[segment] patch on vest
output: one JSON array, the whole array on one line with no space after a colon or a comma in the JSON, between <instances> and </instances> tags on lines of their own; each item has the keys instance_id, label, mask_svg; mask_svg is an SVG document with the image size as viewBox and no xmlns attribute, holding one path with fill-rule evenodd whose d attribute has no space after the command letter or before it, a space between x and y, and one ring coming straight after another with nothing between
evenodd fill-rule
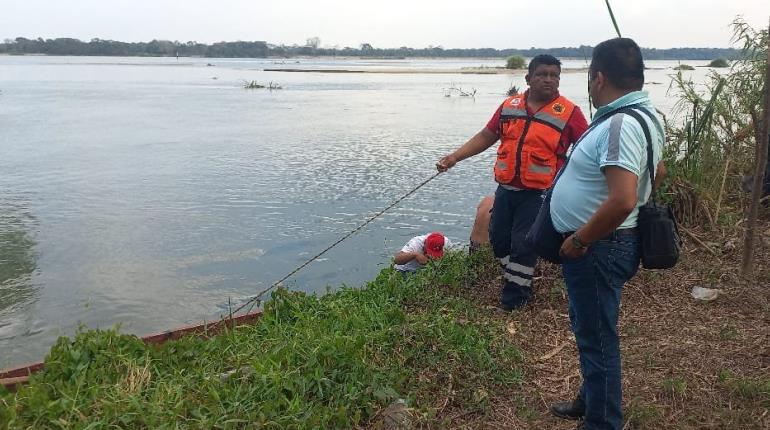
<instances>
[{"instance_id":1,"label":"patch on vest","mask_svg":"<svg viewBox=\"0 0 770 430\"><path fill-rule=\"evenodd\" d=\"M517 106L521 104L521 99L519 98L515 98L511 100L510 104L513 106Z\"/></svg>"},{"instance_id":2,"label":"patch on vest","mask_svg":"<svg viewBox=\"0 0 770 430\"><path fill-rule=\"evenodd\" d=\"M562 104L558 103L555 103L552 107L552 109L555 113L560 114L564 112L565 108Z\"/></svg>"}]
</instances>

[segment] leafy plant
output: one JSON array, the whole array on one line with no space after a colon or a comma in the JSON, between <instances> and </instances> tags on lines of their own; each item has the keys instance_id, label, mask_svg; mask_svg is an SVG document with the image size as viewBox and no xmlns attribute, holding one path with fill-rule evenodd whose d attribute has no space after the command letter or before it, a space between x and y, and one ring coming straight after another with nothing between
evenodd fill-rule
<instances>
[{"instance_id":1,"label":"leafy plant","mask_svg":"<svg viewBox=\"0 0 770 430\"><path fill-rule=\"evenodd\" d=\"M711 61L708 65L708 67L719 68L725 68L730 66L729 62L727 60L720 58Z\"/></svg>"},{"instance_id":2,"label":"leafy plant","mask_svg":"<svg viewBox=\"0 0 770 430\"><path fill-rule=\"evenodd\" d=\"M522 69L526 67L526 61L524 57L516 55L507 58L506 65L506 69Z\"/></svg>"},{"instance_id":3,"label":"leafy plant","mask_svg":"<svg viewBox=\"0 0 770 430\"><path fill-rule=\"evenodd\" d=\"M739 179L749 172L753 164L755 143L752 116L761 102L767 44L767 31L756 32L739 18L733 22L734 40L742 45L743 56L738 59L728 73L712 70L703 85L697 85L678 71L672 81L672 88L680 97L675 107L673 120L667 122L667 142L664 157L669 174L664 188L667 200L671 201L680 220L687 224L697 224L714 227L724 217L723 211L730 209L740 211L744 197L741 193Z\"/></svg>"},{"instance_id":4,"label":"leafy plant","mask_svg":"<svg viewBox=\"0 0 770 430\"><path fill-rule=\"evenodd\" d=\"M384 269L375 280L360 289L345 288L321 297L283 290L275 291L265 306L263 317L254 325L240 327L210 339L188 337L156 347L147 345L136 337L111 330L80 331L74 339L60 338L47 357L45 370L33 376L29 385L14 393L0 394L0 428L285 428L348 428L365 426L373 416L398 399L403 399L422 416L436 416L431 412L436 395L483 413L489 400L484 393L519 382L521 353L510 344L502 328L469 322L479 306L446 292L466 288L477 264L458 253L448 253L441 260L433 261L418 273L406 277L392 269Z\"/></svg>"}]
</instances>

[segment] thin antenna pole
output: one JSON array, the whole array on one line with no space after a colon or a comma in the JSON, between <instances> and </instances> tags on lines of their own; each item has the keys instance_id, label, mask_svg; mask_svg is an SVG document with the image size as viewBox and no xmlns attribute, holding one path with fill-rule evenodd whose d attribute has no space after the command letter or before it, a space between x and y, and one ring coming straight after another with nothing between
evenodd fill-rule
<instances>
[{"instance_id":1,"label":"thin antenna pole","mask_svg":"<svg viewBox=\"0 0 770 430\"><path fill-rule=\"evenodd\" d=\"M620 31L610 4L609 0L605 0L606 5L608 10L614 27L619 38L622 37L621 33Z\"/></svg>"}]
</instances>

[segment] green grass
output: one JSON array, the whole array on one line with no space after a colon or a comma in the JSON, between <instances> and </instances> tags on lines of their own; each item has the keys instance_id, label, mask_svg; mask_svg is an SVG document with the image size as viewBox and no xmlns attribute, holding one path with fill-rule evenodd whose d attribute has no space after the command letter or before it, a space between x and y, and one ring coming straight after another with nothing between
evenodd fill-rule
<instances>
[{"instance_id":1,"label":"green grass","mask_svg":"<svg viewBox=\"0 0 770 430\"><path fill-rule=\"evenodd\" d=\"M662 388L664 393L671 396L680 396L684 395L686 390L687 386L686 382L680 377L670 377L672 378L667 378L662 381Z\"/></svg>"},{"instance_id":2,"label":"green grass","mask_svg":"<svg viewBox=\"0 0 770 430\"><path fill-rule=\"evenodd\" d=\"M720 386L728 391L735 396L743 399L759 401L763 406L770 407L770 377L752 378L743 378L739 377L727 370L721 370L718 375L718 381Z\"/></svg>"},{"instance_id":3,"label":"green grass","mask_svg":"<svg viewBox=\"0 0 770 430\"><path fill-rule=\"evenodd\" d=\"M630 401L625 414L630 428L661 428L659 425L663 417L663 411L658 405L652 404L647 404L639 398L635 398Z\"/></svg>"},{"instance_id":4,"label":"green grass","mask_svg":"<svg viewBox=\"0 0 770 430\"><path fill-rule=\"evenodd\" d=\"M263 318L254 326L244 326L207 340L190 337L158 347L148 346L136 337L111 330L82 331L72 340L61 337L47 357L45 371L33 376L30 384L13 393L0 394L0 428L316 428L346 428L366 424L371 417L397 399L404 398L417 417L429 422L437 415L437 399L449 399L450 404L483 413L488 407L488 393L496 387L520 383L520 352L506 340L505 329L472 322L483 310L452 293L467 286L473 268L463 255L451 254L425 268L421 273L406 279L389 268L362 289L347 288L321 297L279 290L266 305Z\"/></svg>"},{"instance_id":5,"label":"green grass","mask_svg":"<svg viewBox=\"0 0 770 430\"><path fill-rule=\"evenodd\" d=\"M718 339L723 341L727 341L736 340L740 338L740 333L738 329L735 324L731 322L727 322L722 324L719 328Z\"/></svg>"}]
</instances>

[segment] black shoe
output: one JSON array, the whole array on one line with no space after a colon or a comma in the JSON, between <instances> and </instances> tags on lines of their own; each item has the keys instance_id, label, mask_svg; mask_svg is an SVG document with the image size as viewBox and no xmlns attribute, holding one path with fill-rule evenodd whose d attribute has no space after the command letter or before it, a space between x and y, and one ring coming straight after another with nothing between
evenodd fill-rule
<instances>
[{"instance_id":1,"label":"black shoe","mask_svg":"<svg viewBox=\"0 0 770 430\"><path fill-rule=\"evenodd\" d=\"M505 312L511 312L522 309L526 304L527 303L524 303L513 306L505 304L500 303L496 305L497 308Z\"/></svg>"},{"instance_id":2,"label":"black shoe","mask_svg":"<svg viewBox=\"0 0 770 430\"><path fill-rule=\"evenodd\" d=\"M507 312L510 312L524 308L528 304L529 300L521 300L514 303L507 303L499 302L497 306L500 309Z\"/></svg>"},{"instance_id":3,"label":"black shoe","mask_svg":"<svg viewBox=\"0 0 770 430\"><path fill-rule=\"evenodd\" d=\"M579 395L575 400L571 401L555 403L556 404L551 405L550 410L552 414L560 418L574 420L578 420L583 418L585 414L585 404L582 398ZM582 426L577 428L579 429L583 427Z\"/></svg>"}]
</instances>

